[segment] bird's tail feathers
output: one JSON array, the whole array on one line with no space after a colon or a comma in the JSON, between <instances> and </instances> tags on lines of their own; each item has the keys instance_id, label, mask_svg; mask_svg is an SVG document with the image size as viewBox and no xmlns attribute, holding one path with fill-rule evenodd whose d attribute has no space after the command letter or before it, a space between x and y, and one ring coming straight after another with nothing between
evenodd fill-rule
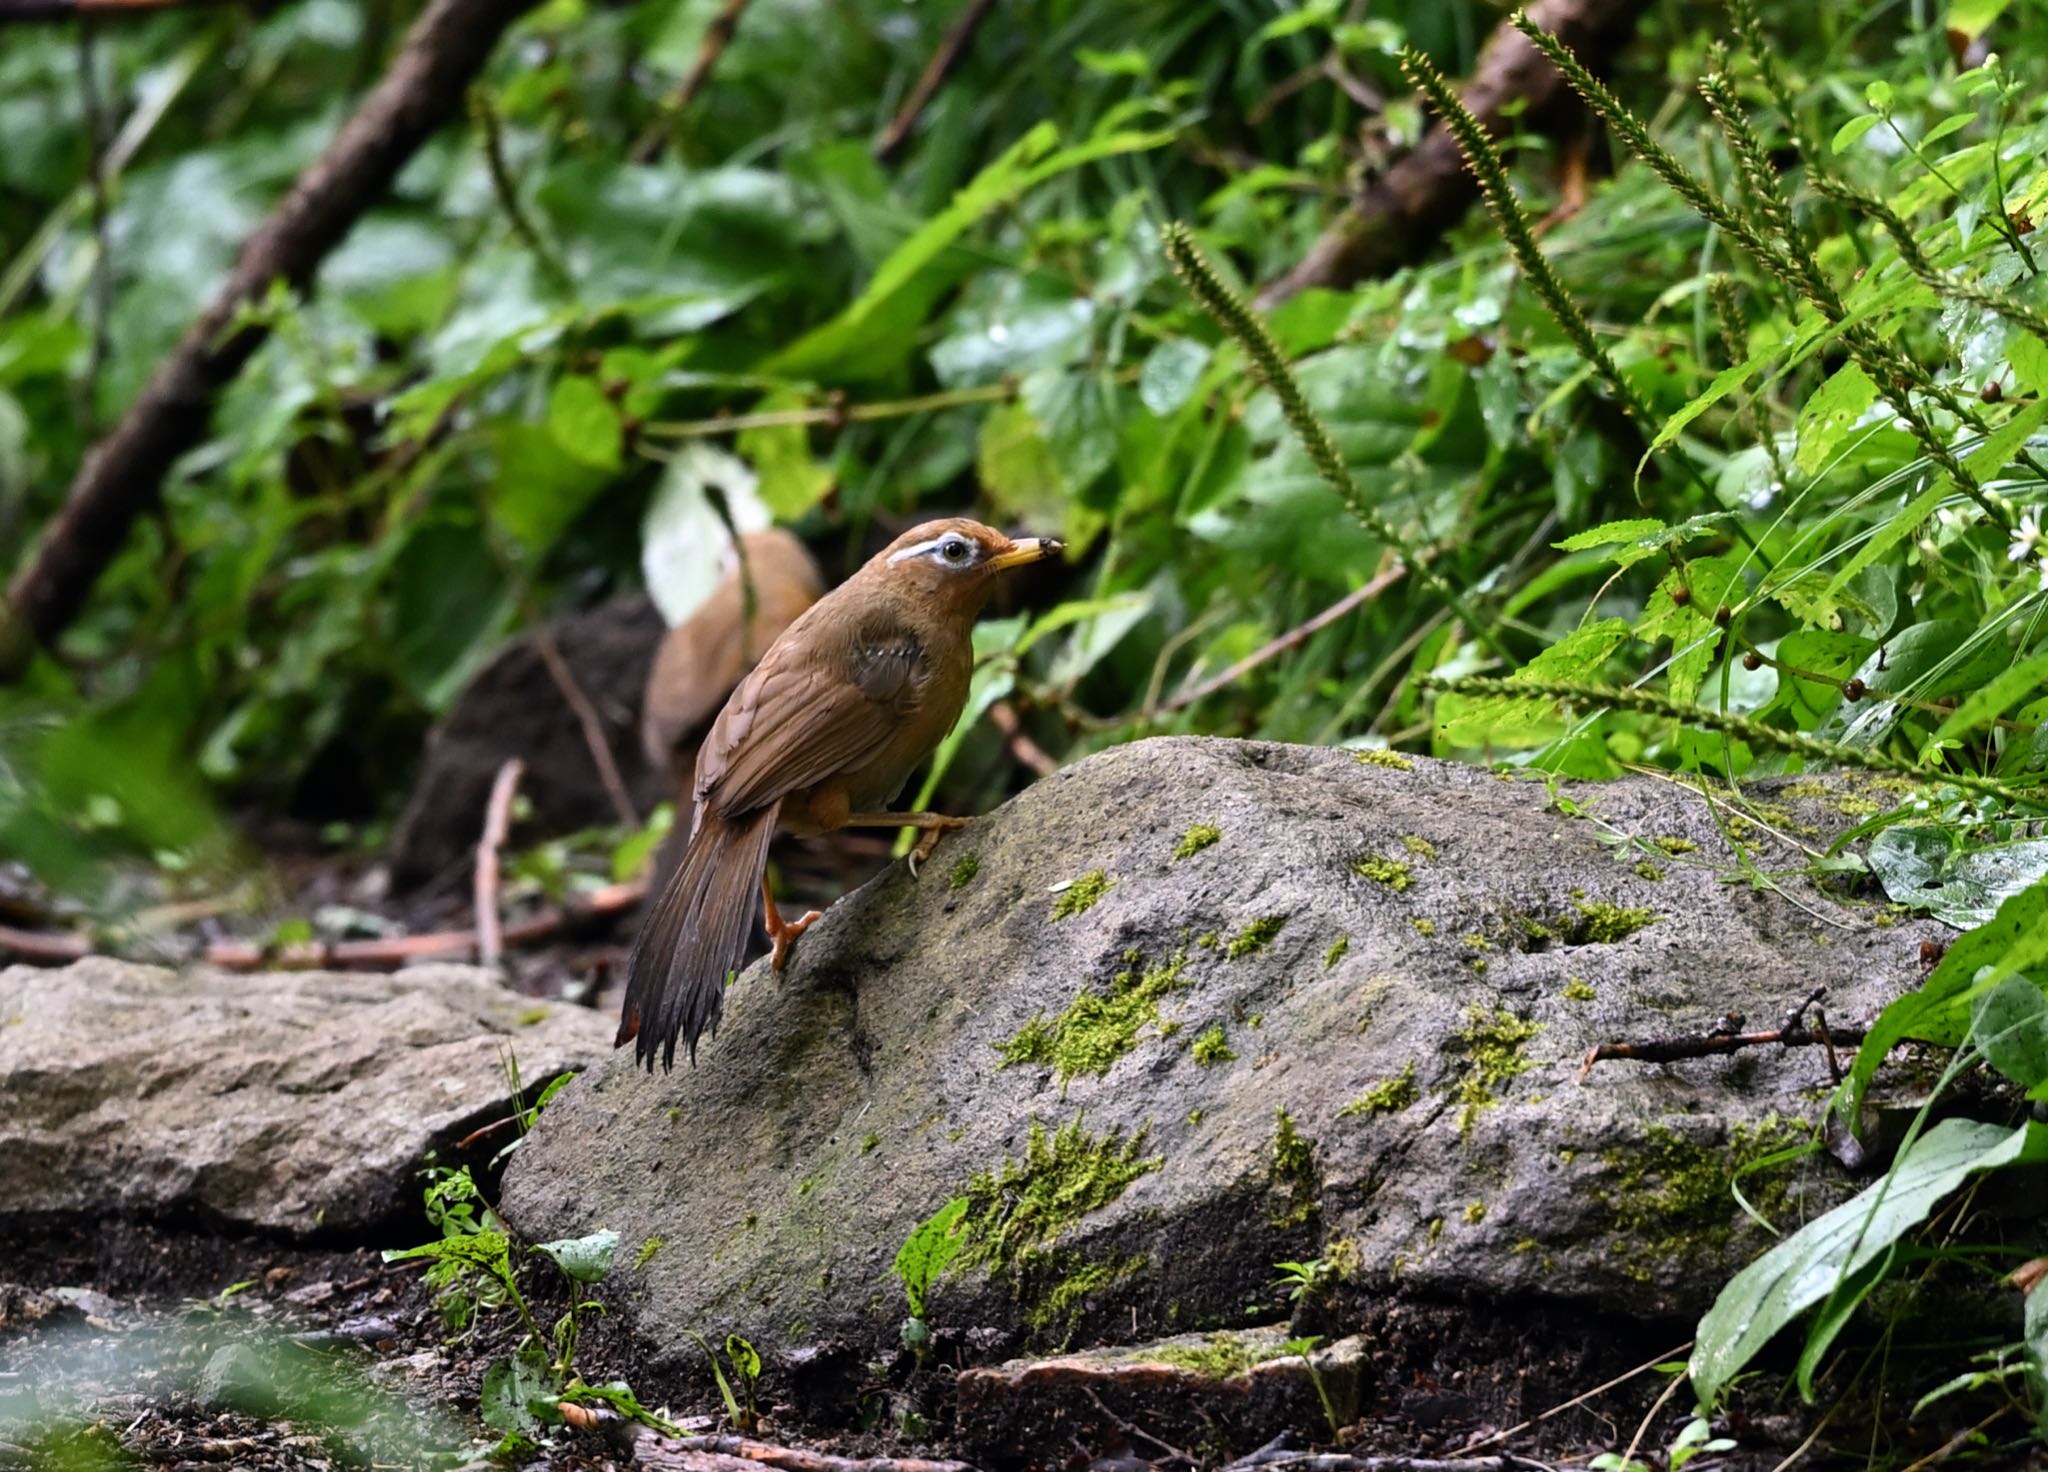
<instances>
[{"instance_id":1,"label":"bird's tail feathers","mask_svg":"<svg viewBox=\"0 0 2048 1472\"><path fill-rule=\"evenodd\" d=\"M615 1047L635 1040L637 1062L651 1070L658 1053L665 1068L672 1067L678 1038L683 1038L693 1062L696 1044L705 1031L716 1032L727 978L744 959L748 930L775 823L774 807L732 821L703 811L677 869L642 928L627 963L627 990Z\"/></svg>"}]
</instances>

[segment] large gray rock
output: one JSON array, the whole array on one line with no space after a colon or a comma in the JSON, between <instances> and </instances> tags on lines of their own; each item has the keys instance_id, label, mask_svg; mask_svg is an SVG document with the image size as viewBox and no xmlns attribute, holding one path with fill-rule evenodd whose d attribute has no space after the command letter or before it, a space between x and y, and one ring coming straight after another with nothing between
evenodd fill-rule
<instances>
[{"instance_id":1,"label":"large gray rock","mask_svg":"<svg viewBox=\"0 0 2048 1472\"><path fill-rule=\"evenodd\" d=\"M697 1066L648 1078L617 1056L560 1095L508 1172L503 1207L536 1240L612 1227L625 1239L606 1298L651 1355L690 1353L684 1331L746 1334L765 1351L841 1339L870 1352L894 1346L906 1304L890 1264L919 1223L964 1197L966 1246L931 1292L926 1319L986 1353L1007 1342L1131 1338L1283 1318L1273 1264L1320 1259L1346 1291L1562 1304L1640 1320L1694 1313L1760 1242L1726 1189L1738 1167L1805 1136L1828 1072L1820 1049L1758 1051L1667 1066L1608 1063L1577 1079L1586 1049L1604 1040L1703 1032L1733 1011L1766 1028L1823 982L1835 1021L1862 1021L1918 979L1921 941L1939 930L1783 877L1775 889L1745 880L1719 824L1779 876L1804 863L1795 847L1873 807L1855 783L1783 785L1750 815L1671 780L1547 786L1468 767L1268 744L1164 738L1107 751L1050 778L942 846L918 883L897 866L833 908L778 979L758 965L743 976ZM1812 1157L1744 1177L1747 1198L1784 1222L1848 1189L1832 1160Z\"/></svg>"},{"instance_id":2,"label":"large gray rock","mask_svg":"<svg viewBox=\"0 0 2048 1472\"><path fill-rule=\"evenodd\" d=\"M609 1026L587 1009L518 997L477 968L437 964L386 974L180 972L93 957L57 971L16 966L0 972L0 1238L79 1217L202 1223L299 1235L363 1232L386 1226L417 1205L421 1159L508 1112L511 1092L502 1059L509 1051L531 1091L563 1070L584 1068L609 1051Z\"/></svg>"}]
</instances>

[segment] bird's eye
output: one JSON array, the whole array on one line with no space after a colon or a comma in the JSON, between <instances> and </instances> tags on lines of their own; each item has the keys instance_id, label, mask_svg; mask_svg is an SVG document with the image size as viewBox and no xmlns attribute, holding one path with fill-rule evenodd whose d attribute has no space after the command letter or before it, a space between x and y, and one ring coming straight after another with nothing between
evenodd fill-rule
<instances>
[{"instance_id":1,"label":"bird's eye","mask_svg":"<svg viewBox=\"0 0 2048 1472\"><path fill-rule=\"evenodd\" d=\"M941 558L950 564L961 565L967 562L971 554L970 544L964 539L956 537L948 539L941 543L939 550Z\"/></svg>"}]
</instances>

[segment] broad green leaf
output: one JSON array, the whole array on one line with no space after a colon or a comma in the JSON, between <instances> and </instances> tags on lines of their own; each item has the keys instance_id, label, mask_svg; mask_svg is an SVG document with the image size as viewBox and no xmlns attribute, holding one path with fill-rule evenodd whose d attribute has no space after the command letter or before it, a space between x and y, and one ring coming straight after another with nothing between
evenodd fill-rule
<instances>
[{"instance_id":1,"label":"broad green leaf","mask_svg":"<svg viewBox=\"0 0 2048 1472\"><path fill-rule=\"evenodd\" d=\"M1925 148L1961 130L1977 120L1975 113L1960 113L1949 116L1926 132L1920 140L1921 147Z\"/></svg>"},{"instance_id":2,"label":"broad green leaf","mask_svg":"<svg viewBox=\"0 0 2048 1472\"><path fill-rule=\"evenodd\" d=\"M1040 617L1016 643L1011 651L1014 657L1021 658L1040 639L1069 625L1106 614L1149 608L1152 600L1146 592L1134 591L1093 599L1074 600L1058 605Z\"/></svg>"},{"instance_id":3,"label":"broad green leaf","mask_svg":"<svg viewBox=\"0 0 2048 1472\"><path fill-rule=\"evenodd\" d=\"M2006 357L2019 381L2020 386L2038 393L2048 390L2048 343L2028 332L2014 330L2008 336L2005 349Z\"/></svg>"},{"instance_id":4,"label":"broad green leaf","mask_svg":"<svg viewBox=\"0 0 2048 1472\"><path fill-rule=\"evenodd\" d=\"M1192 395L1211 356L1211 350L1205 345L1186 338L1172 338L1160 343L1148 354L1140 371L1138 390L1140 400L1152 414L1164 417L1180 409Z\"/></svg>"},{"instance_id":5,"label":"broad green leaf","mask_svg":"<svg viewBox=\"0 0 2048 1472\"><path fill-rule=\"evenodd\" d=\"M1938 619L1910 625L1883 642L1856 673L1870 691L1928 701L1976 688L2005 668L2010 654L2000 632L1963 619ZM1888 736L1910 709L1893 700L1867 700L1838 707L1815 731L1816 736L1871 746Z\"/></svg>"},{"instance_id":6,"label":"broad green leaf","mask_svg":"<svg viewBox=\"0 0 2048 1472\"><path fill-rule=\"evenodd\" d=\"M1713 1405L1726 1385L1788 1324L1820 1302L1928 1216L1939 1203L1975 1173L2048 1156L2048 1132L2030 1123L2017 1129L1954 1118L1935 1125L1901 1156L1884 1179L1803 1227L1729 1281L1699 1324L1687 1371L1702 1406Z\"/></svg>"},{"instance_id":7,"label":"broad green leaf","mask_svg":"<svg viewBox=\"0 0 2048 1472\"><path fill-rule=\"evenodd\" d=\"M1702 393L1668 416L1642 458L1644 463L1658 450L1675 440L1683 430L1703 413L1759 372L1786 348L1783 343L1776 343L1754 355L1744 362L1727 368L1715 377Z\"/></svg>"},{"instance_id":8,"label":"broad green leaf","mask_svg":"<svg viewBox=\"0 0 2048 1472\"><path fill-rule=\"evenodd\" d=\"M482 1422L499 1432L533 1437L542 1429L542 1413L556 1389L545 1352L536 1342L522 1344L509 1359L497 1361L485 1372L481 1389L479 1410Z\"/></svg>"},{"instance_id":9,"label":"broad green leaf","mask_svg":"<svg viewBox=\"0 0 2048 1472\"><path fill-rule=\"evenodd\" d=\"M1893 1047L1910 1039L1947 1047L1959 1046L1968 1032L1973 987L1994 985L2006 976L2033 969L2048 960L2048 887L2036 884L2003 901L1993 919L1955 939L1923 986L1888 1004L1866 1036L1833 1104L1838 1116L1854 1126L1859 1122L1861 1101L1869 1083Z\"/></svg>"},{"instance_id":10,"label":"broad green leaf","mask_svg":"<svg viewBox=\"0 0 2048 1472\"><path fill-rule=\"evenodd\" d=\"M1965 459L1965 467L1980 481L1993 479L2009 464L2023 447L2027 439L2048 417L2048 399L2037 399L2011 416L1985 439L1983 443Z\"/></svg>"},{"instance_id":11,"label":"broad green leaf","mask_svg":"<svg viewBox=\"0 0 2048 1472\"><path fill-rule=\"evenodd\" d=\"M1548 696L1514 697L1494 695L1459 701L1439 713L1443 736L1454 746L1519 746L1548 738L1555 723L1555 701ZM1619 618L1611 618L1573 630L1523 666L1512 678L1544 682L1598 682L1611 655L1632 637L1627 623Z\"/></svg>"},{"instance_id":12,"label":"broad green leaf","mask_svg":"<svg viewBox=\"0 0 2048 1472\"><path fill-rule=\"evenodd\" d=\"M745 1381L751 1383L759 1378L763 1365L759 1353L750 1341L737 1335L729 1335L726 1340L726 1352L729 1360Z\"/></svg>"},{"instance_id":13,"label":"broad green leaf","mask_svg":"<svg viewBox=\"0 0 2048 1472\"><path fill-rule=\"evenodd\" d=\"M965 1197L955 1197L915 1228L898 1251L891 1268L903 1285L911 1317L924 1318L926 1295L930 1287L965 1245L965 1235L961 1228L970 1202Z\"/></svg>"},{"instance_id":14,"label":"broad green leaf","mask_svg":"<svg viewBox=\"0 0 2048 1472\"><path fill-rule=\"evenodd\" d=\"M2018 977L2008 977L1989 993L1978 997L1973 1014L1970 1039L1996 1071L2029 1091L2030 1097L2040 1097L2048 1078L2048 1000L2034 982Z\"/></svg>"},{"instance_id":15,"label":"broad green leaf","mask_svg":"<svg viewBox=\"0 0 2048 1472\"><path fill-rule=\"evenodd\" d=\"M1954 493L1952 485L1944 475L1906 507L1873 531L1856 553L1837 573L1821 596L1830 602L1868 568L1889 556L1902 543L1911 538L1945 498Z\"/></svg>"},{"instance_id":16,"label":"broad green leaf","mask_svg":"<svg viewBox=\"0 0 2048 1472\"><path fill-rule=\"evenodd\" d=\"M1877 397L1877 387L1860 365L1852 361L1842 366L1809 397L1798 418L1795 463L1802 472L1810 476L1820 469Z\"/></svg>"},{"instance_id":17,"label":"broad green leaf","mask_svg":"<svg viewBox=\"0 0 2048 1472\"><path fill-rule=\"evenodd\" d=\"M1900 824L1887 827L1872 841L1866 860L1893 902L1925 910L1950 925L1965 929L1989 920L2002 903L2048 874L2048 839L2022 839L1984 844L1972 843L1966 831L1950 824Z\"/></svg>"},{"instance_id":18,"label":"broad green leaf","mask_svg":"<svg viewBox=\"0 0 2048 1472\"><path fill-rule=\"evenodd\" d=\"M809 429L800 424L754 427L741 432L734 447L756 473L758 495L776 522L790 522L800 517L825 496L835 482L832 470L811 455ZM759 413L803 407L806 396L794 389L783 389L767 396L755 407Z\"/></svg>"},{"instance_id":19,"label":"broad green leaf","mask_svg":"<svg viewBox=\"0 0 2048 1472\"><path fill-rule=\"evenodd\" d=\"M1974 40L1983 34L2010 5L2011 0L1949 0L1943 19L1947 28L1960 33L1969 40Z\"/></svg>"},{"instance_id":20,"label":"broad green leaf","mask_svg":"<svg viewBox=\"0 0 2048 1472\"><path fill-rule=\"evenodd\" d=\"M550 395L547 419L550 434L565 452L579 461L607 470L618 470L622 461L622 426L619 411L595 380L585 375L569 375L557 380Z\"/></svg>"},{"instance_id":21,"label":"broad green leaf","mask_svg":"<svg viewBox=\"0 0 2048 1472\"><path fill-rule=\"evenodd\" d=\"M536 1250L549 1257L569 1277L579 1283L593 1284L601 1281L610 1271L619 1241L619 1235L615 1230L605 1229L580 1238L558 1240L537 1244Z\"/></svg>"},{"instance_id":22,"label":"broad green leaf","mask_svg":"<svg viewBox=\"0 0 2048 1472\"><path fill-rule=\"evenodd\" d=\"M1036 414L1024 403L1010 403L995 408L983 419L977 440L976 474L996 511L1006 520L1047 527L1057 525L1068 498L1058 459Z\"/></svg>"}]
</instances>

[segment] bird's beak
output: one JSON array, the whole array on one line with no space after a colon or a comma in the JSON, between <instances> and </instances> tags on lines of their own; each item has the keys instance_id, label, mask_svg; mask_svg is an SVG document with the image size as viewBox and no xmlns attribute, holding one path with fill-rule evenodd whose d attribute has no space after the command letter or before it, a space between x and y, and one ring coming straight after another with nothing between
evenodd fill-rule
<instances>
[{"instance_id":1,"label":"bird's beak","mask_svg":"<svg viewBox=\"0 0 2048 1472\"><path fill-rule=\"evenodd\" d=\"M1064 544L1051 538L1024 538L1016 541L1007 549L990 558L986 566L994 570L1026 565L1054 557L1064 551Z\"/></svg>"}]
</instances>

